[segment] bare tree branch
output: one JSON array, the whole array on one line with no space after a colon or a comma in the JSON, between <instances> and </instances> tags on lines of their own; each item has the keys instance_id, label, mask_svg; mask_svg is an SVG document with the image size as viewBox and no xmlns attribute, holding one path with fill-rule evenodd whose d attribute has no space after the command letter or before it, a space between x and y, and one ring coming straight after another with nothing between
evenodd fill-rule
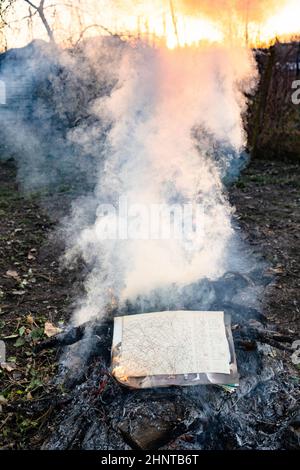
<instances>
[{"instance_id":1,"label":"bare tree branch","mask_svg":"<svg viewBox=\"0 0 300 470\"><path fill-rule=\"evenodd\" d=\"M2 37L1 41L2 43L5 36L5 28L13 29L14 26L22 21L30 20L34 17L38 15L46 31L51 43L56 44L55 37L53 28L51 24L48 20L48 13L57 8L62 7L71 9L75 8L73 3L69 0L54 0L47 2L44 0L23 0L29 7L30 13L22 18L14 17L10 13L11 9L16 2L16 0L0 0L0 32L2 29ZM111 36L116 36L121 38L123 34L116 34L100 23L96 23L85 25L79 22L80 26L79 38L76 40L75 47L79 44L87 31L93 28L97 28L101 29ZM78 15L89 13L85 5L76 4L76 10ZM8 21L8 15L10 16Z\"/></svg>"},{"instance_id":2,"label":"bare tree branch","mask_svg":"<svg viewBox=\"0 0 300 470\"><path fill-rule=\"evenodd\" d=\"M74 46L75 47L77 47L79 43L83 38L85 33L90 29L95 28L99 28L105 31L111 36L118 36L110 31L109 29L102 25L98 24L91 24L84 28L80 33L79 37Z\"/></svg>"},{"instance_id":3,"label":"bare tree branch","mask_svg":"<svg viewBox=\"0 0 300 470\"><path fill-rule=\"evenodd\" d=\"M179 37L177 25L177 21L175 11L174 4L172 0L169 1L170 6L170 10L173 24L175 36L177 41L178 47L179 45Z\"/></svg>"},{"instance_id":4,"label":"bare tree branch","mask_svg":"<svg viewBox=\"0 0 300 470\"><path fill-rule=\"evenodd\" d=\"M37 10L38 10L38 7L35 5L29 0L23 0L30 5L32 7Z\"/></svg>"},{"instance_id":5,"label":"bare tree branch","mask_svg":"<svg viewBox=\"0 0 300 470\"><path fill-rule=\"evenodd\" d=\"M8 0L7 3L7 4L4 8L3 5L5 3L0 0L0 11L1 27L6 26L8 26L8 24L6 21L5 16L8 12L12 6L15 1L16 0Z\"/></svg>"},{"instance_id":6,"label":"bare tree branch","mask_svg":"<svg viewBox=\"0 0 300 470\"><path fill-rule=\"evenodd\" d=\"M37 11L43 24L45 28L51 43L55 43L54 33L53 32L51 28L45 15L44 7L45 1L46 0L41 0L39 6L38 6L31 2L31 0L24 0L24 1Z\"/></svg>"}]
</instances>

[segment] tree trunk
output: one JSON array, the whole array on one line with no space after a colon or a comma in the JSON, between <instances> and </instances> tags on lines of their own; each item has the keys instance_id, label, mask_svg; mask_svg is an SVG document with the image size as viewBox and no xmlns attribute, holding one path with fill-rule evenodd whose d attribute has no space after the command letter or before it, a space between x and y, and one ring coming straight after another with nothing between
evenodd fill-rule
<instances>
[{"instance_id":1,"label":"tree trunk","mask_svg":"<svg viewBox=\"0 0 300 470\"><path fill-rule=\"evenodd\" d=\"M53 32L51 28L45 15L44 8L45 0L41 0L39 6L37 6L29 0L23 0L27 3L33 8L36 10L39 15L42 22L46 30L46 31L51 43L55 44L55 41Z\"/></svg>"},{"instance_id":2,"label":"tree trunk","mask_svg":"<svg viewBox=\"0 0 300 470\"><path fill-rule=\"evenodd\" d=\"M44 0L42 0L37 10L43 24L47 32L50 42L55 43L54 35L52 30L48 22L44 13Z\"/></svg>"}]
</instances>

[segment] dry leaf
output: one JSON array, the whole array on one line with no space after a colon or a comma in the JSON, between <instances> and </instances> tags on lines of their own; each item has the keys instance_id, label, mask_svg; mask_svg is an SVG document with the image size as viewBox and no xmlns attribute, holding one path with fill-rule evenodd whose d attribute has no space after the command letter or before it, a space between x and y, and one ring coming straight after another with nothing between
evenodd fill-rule
<instances>
[{"instance_id":1,"label":"dry leaf","mask_svg":"<svg viewBox=\"0 0 300 470\"><path fill-rule=\"evenodd\" d=\"M283 274L285 272L283 266L279 265L273 268L271 267L267 270L267 274Z\"/></svg>"},{"instance_id":2,"label":"dry leaf","mask_svg":"<svg viewBox=\"0 0 300 470\"><path fill-rule=\"evenodd\" d=\"M49 322L46 322L45 325L44 329L44 333L47 337L51 337L54 336L62 331L60 328L56 327Z\"/></svg>"},{"instance_id":3,"label":"dry leaf","mask_svg":"<svg viewBox=\"0 0 300 470\"><path fill-rule=\"evenodd\" d=\"M9 402L8 401L3 395L0 395L0 405L5 405Z\"/></svg>"},{"instance_id":4,"label":"dry leaf","mask_svg":"<svg viewBox=\"0 0 300 470\"><path fill-rule=\"evenodd\" d=\"M8 371L6 372L10 372L16 369L16 364L15 364L11 362L10 363L6 362L2 362L0 365L2 369Z\"/></svg>"},{"instance_id":5,"label":"dry leaf","mask_svg":"<svg viewBox=\"0 0 300 470\"><path fill-rule=\"evenodd\" d=\"M32 315L27 315L26 319L28 324L33 325L34 323L34 319Z\"/></svg>"},{"instance_id":6,"label":"dry leaf","mask_svg":"<svg viewBox=\"0 0 300 470\"><path fill-rule=\"evenodd\" d=\"M30 249L30 250L27 257L29 261L30 260L34 260L36 259L37 249L34 248Z\"/></svg>"},{"instance_id":7,"label":"dry leaf","mask_svg":"<svg viewBox=\"0 0 300 470\"><path fill-rule=\"evenodd\" d=\"M14 290L11 292L13 296L14 295L20 296L25 294L27 292L23 290L17 291L18 290Z\"/></svg>"},{"instance_id":8,"label":"dry leaf","mask_svg":"<svg viewBox=\"0 0 300 470\"><path fill-rule=\"evenodd\" d=\"M12 278L18 282L22 281L21 280L21 279L17 271L9 270L6 272L6 276L10 278Z\"/></svg>"}]
</instances>

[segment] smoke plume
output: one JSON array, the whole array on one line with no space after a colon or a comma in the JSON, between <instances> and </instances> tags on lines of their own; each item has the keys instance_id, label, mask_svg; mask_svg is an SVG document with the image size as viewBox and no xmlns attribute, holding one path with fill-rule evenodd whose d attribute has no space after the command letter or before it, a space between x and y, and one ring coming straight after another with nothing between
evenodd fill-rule
<instances>
[{"instance_id":1,"label":"smoke plume","mask_svg":"<svg viewBox=\"0 0 300 470\"><path fill-rule=\"evenodd\" d=\"M171 50L151 47L140 42L129 44L114 38L102 40L89 40L75 53L50 49L39 42L19 51L12 51L1 57L1 77L14 77L17 86L22 77L26 77L24 91L26 107L9 103L5 109L7 125L3 129L6 144L13 149L20 168L19 177L27 190L40 189L46 185L53 192L66 185L75 186L71 214L61 222L61 230L67 245L64 261L69 265L81 257L89 269L85 284L86 295L78 301L74 317L76 324L105 315L108 305L118 302L121 309L126 302L155 296L158 289L172 289L172 297L179 299L182 288L205 279L216 280L229 271L246 271L249 267L240 249L232 221L233 209L227 200L224 182L237 174L245 159L242 152L246 142L242 117L247 105L245 94L251 91L255 83L256 71L250 51L238 47L230 48L224 45ZM159 216L159 227L170 225L174 233L179 228L174 221L176 209L196 205L201 208L196 220L201 230L200 234L192 232L189 238L157 235L152 217L149 237L144 237L143 230L146 223L141 207L150 215L153 207L164 207ZM120 201L125 201L128 209L127 218L134 237L114 232L120 221ZM168 306L168 292L162 303ZM114 236L105 237L109 231Z\"/></svg>"},{"instance_id":2,"label":"smoke plume","mask_svg":"<svg viewBox=\"0 0 300 470\"><path fill-rule=\"evenodd\" d=\"M73 219L68 222L71 229L67 237L71 242L65 257L68 263L80 255L91 268L86 281L87 295L81 302L76 312L76 322L82 322L96 316L103 315L108 304L115 298L121 303L139 296L147 296L156 289L171 285L181 287L205 278L216 279L232 268L236 261L234 253L236 243L231 222L232 210L223 192L222 175L233 161L237 166L245 140L241 116L246 104L243 92L251 88L255 71L250 55L244 50L229 50L224 47L169 51L165 49L154 49L142 45L126 48L120 66L119 83L109 98L96 100L90 109L100 120L114 123L106 144L105 159L98 168L98 181L91 206L94 212L93 223L83 225L81 219L82 209L77 200L73 206ZM152 205L161 204L171 208L174 203L199 203L203 210L200 222L203 232L201 237L193 240L162 239L114 239L104 240L104 231L117 225L116 215L107 215L103 209L103 204L110 204L117 208L119 198L125 198L129 206L141 205L148 208ZM217 161L213 157L213 146L225 149ZM142 226L144 221L134 212L130 217Z\"/></svg>"}]
</instances>

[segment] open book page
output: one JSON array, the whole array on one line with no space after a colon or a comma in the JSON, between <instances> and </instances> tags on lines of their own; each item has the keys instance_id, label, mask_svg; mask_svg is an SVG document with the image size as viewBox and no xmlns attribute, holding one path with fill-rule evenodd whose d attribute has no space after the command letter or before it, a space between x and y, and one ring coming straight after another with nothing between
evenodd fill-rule
<instances>
[{"instance_id":1,"label":"open book page","mask_svg":"<svg viewBox=\"0 0 300 470\"><path fill-rule=\"evenodd\" d=\"M118 321L122 320L122 341L121 352L118 365L127 377L137 377L157 375L171 375L199 373L217 373L230 374L230 356L229 347L226 335L223 312L167 311L163 312L118 317Z\"/></svg>"}]
</instances>

